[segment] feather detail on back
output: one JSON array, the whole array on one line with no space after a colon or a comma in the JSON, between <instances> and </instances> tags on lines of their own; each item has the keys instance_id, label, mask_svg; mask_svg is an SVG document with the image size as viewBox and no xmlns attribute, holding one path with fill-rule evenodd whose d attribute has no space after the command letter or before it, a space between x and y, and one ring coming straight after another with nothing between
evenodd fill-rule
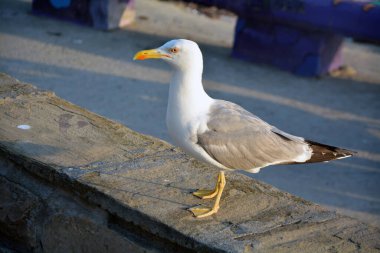
<instances>
[{"instance_id":1,"label":"feather detail on back","mask_svg":"<svg viewBox=\"0 0 380 253\"><path fill-rule=\"evenodd\" d=\"M237 105L230 102L220 100L216 100L214 104L210 107L210 111L207 123L208 130L197 133L197 140L196 144L206 151L210 157L226 167L232 169L241 169L250 171L271 165L299 162L303 162L311 158L311 150L303 138L288 134L274 127Z\"/></svg>"}]
</instances>

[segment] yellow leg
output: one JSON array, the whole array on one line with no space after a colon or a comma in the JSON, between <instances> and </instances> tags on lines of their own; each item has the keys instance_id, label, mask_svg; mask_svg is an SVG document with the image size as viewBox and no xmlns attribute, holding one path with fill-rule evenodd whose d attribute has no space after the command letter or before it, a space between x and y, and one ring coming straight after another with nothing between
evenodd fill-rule
<instances>
[{"instance_id":1,"label":"yellow leg","mask_svg":"<svg viewBox=\"0 0 380 253\"><path fill-rule=\"evenodd\" d=\"M216 192L216 199L214 204L212 208L202 207L194 207L189 209L197 218L201 218L209 216L216 213L219 209L220 206L219 205L222 193L224 189L226 182L225 178L224 173L222 170L219 174L217 184L215 188Z\"/></svg>"},{"instance_id":2,"label":"yellow leg","mask_svg":"<svg viewBox=\"0 0 380 253\"><path fill-rule=\"evenodd\" d=\"M193 195L198 197L202 199L208 199L213 198L217 195L220 181L221 181L221 175L219 172L218 177L215 187L211 190L207 189L200 189L192 193Z\"/></svg>"}]
</instances>

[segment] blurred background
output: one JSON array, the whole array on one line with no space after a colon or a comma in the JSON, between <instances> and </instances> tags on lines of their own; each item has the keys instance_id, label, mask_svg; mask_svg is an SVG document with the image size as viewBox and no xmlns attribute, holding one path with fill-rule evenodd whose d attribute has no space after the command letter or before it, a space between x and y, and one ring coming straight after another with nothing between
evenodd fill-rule
<instances>
[{"instance_id":1,"label":"blurred background","mask_svg":"<svg viewBox=\"0 0 380 253\"><path fill-rule=\"evenodd\" d=\"M171 69L161 61L133 62L132 57L139 50L158 47L172 38L184 38L194 40L199 44L204 56L204 86L212 97L235 102L270 123L287 132L320 142L357 151L357 157L326 163L309 165L275 166L265 168L258 174L248 175L298 196L380 227L380 48L378 44L358 42L348 37L344 38L340 53L345 66L319 77L296 75L272 65L245 61L231 57L237 18L236 14L213 7L202 7L193 3L184 3L175 1L135 0L131 6L123 28L110 31L100 30L93 27L51 18L41 13L31 13L32 0L0 0L0 70L18 79L55 92L59 96L99 114L119 122L136 131L157 137L170 142L165 125L165 117ZM364 6L362 12L378 7L376 1L368 1L375 3L370 6ZM80 13L76 13L71 19L82 17ZM59 5L68 1L52 1ZM331 1L337 4L344 1Z\"/></svg>"}]
</instances>

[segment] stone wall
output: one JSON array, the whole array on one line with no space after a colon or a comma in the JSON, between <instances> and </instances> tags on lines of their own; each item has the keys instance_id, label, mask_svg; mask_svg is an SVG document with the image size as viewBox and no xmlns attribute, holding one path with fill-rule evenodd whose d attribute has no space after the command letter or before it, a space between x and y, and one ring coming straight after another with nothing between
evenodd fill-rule
<instances>
[{"instance_id":1,"label":"stone wall","mask_svg":"<svg viewBox=\"0 0 380 253\"><path fill-rule=\"evenodd\" d=\"M0 78L0 193L0 251L9 252L380 252L380 233L378 229L328 210L243 175L227 173L227 183L220 210L216 215L202 219L193 218L186 208L200 204L211 205L210 201L197 199L190 194L194 189L213 186L217 170L195 160L163 141L137 133L117 123L96 115L57 97L53 93L39 90L3 74Z\"/></svg>"}]
</instances>

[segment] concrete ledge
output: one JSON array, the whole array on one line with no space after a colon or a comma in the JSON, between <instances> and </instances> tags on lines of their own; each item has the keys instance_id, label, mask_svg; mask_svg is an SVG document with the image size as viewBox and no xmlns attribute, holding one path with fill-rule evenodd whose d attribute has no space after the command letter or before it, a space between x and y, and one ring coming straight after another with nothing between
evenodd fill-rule
<instances>
[{"instance_id":1,"label":"concrete ledge","mask_svg":"<svg viewBox=\"0 0 380 253\"><path fill-rule=\"evenodd\" d=\"M260 182L239 174L227 174L228 179L219 214L205 219L194 219L186 208L202 203L207 204L212 202L197 199L189 193L199 187L212 186L218 171L196 161L161 140L139 134L119 124L94 114L57 97L53 93L39 90L30 85L21 83L3 74L0 78L0 191L0 248L25 252L250 252L380 252L380 230L353 219L337 214ZM18 129L18 125L30 125L30 129Z\"/></svg>"}]
</instances>

